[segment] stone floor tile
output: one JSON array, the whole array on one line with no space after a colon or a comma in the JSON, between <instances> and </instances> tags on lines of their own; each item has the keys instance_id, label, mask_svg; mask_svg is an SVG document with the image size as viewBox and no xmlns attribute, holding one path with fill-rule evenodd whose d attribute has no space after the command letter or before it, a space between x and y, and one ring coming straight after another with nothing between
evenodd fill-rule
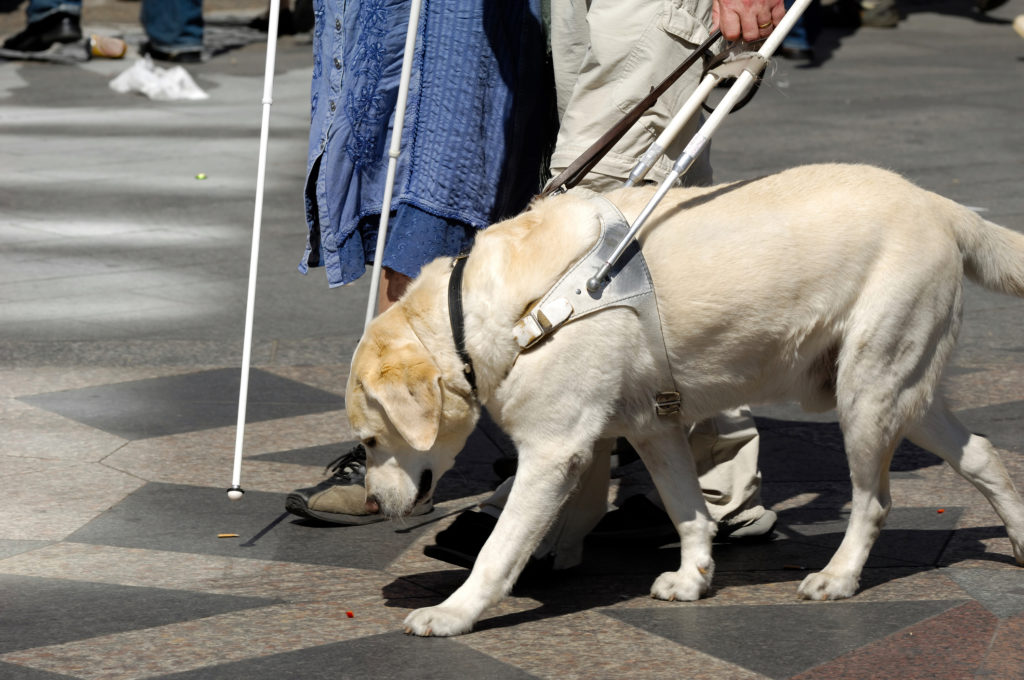
<instances>
[{"instance_id":1,"label":"stone floor tile","mask_svg":"<svg viewBox=\"0 0 1024 680\"><path fill-rule=\"evenodd\" d=\"M29 552L37 551L50 545L52 545L53 541L21 540L16 540L0 539L0 565L2 565L4 560L10 557L24 553Z\"/></svg>"},{"instance_id":2,"label":"stone floor tile","mask_svg":"<svg viewBox=\"0 0 1024 680\"><path fill-rule=\"evenodd\" d=\"M22 401L129 440L143 439L199 430L229 426L237 421L240 375L239 370L222 369L22 397ZM249 377L247 421L262 421L341 409L343 402L340 397L253 368Z\"/></svg>"},{"instance_id":3,"label":"stone floor tile","mask_svg":"<svg viewBox=\"0 0 1024 680\"><path fill-rule=\"evenodd\" d=\"M975 602L967 602L921 622L915 623L836 659L797 676L792 680L882 680L896 676L908 680L968 680L976 677L975 672L984 657L998 623L993 615Z\"/></svg>"},{"instance_id":4,"label":"stone floor tile","mask_svg":"<svg viewBox=\"0 0 1024 680\"><path fill-rule=\"evenodd\" d=\"M959 411L983 407L993 404L1006 404L1024 399L1024 366L1010 364L947 377L944 381L945 393L952 409Z\"/></svg>"},{"instance_id":5,"label":"stone floor tile","mask_svg":"<svg viewBox=\"0 0 1024 680\"><path fill-rule=\"evenodd\" d=\"M0 525L0 539L15 540L62 540L121 501L143 484L141 480L98 464L36 459L34 471L8 478L4 494L0 495L0 513L5 519Z\"/></svg>"},{"instance_id":6,"label":"stone floor tile","mask_svg":"<svg viewBox=\"0 0 1024 680\"><path fill-rule=\"evenodd\" d=\"M702 607L698 604L668 603L663 607L610 611L609 615L623 622L773 678L788 678L957 606L963 601L934 601L865 603L845 601L828 603L807 602L800 604L751 607Z\"/></svg>"},{"instance_id":7,"label":"stone floor tile","mask_svg":"<svg viewBox=\"0 0 1024 680\"><path fill-rule=\"evenodd\" d=\"M149 483L67 538L69 541L128 548L132 548L338 566L362 569L383 569L416 538L416 533L400 533L401 523L388 521L362 526L342 526L315 524L284 512L284 495L250 491L238 502L229 501L222 489L157 483ZM239 538L219 539L221 533L236 533Z\"/></svg>"},{"instance_id":8,"label":"stone floor tile","mask_svg":"<svg viewBox=\"0 0 1024 680\"><path fill-rule=\"evenodd\" d=\"M999 622L984 660L979 669L975 672L975 677L981 680L999 680L1013 678L1024 677L1024 646L1020 643L1024 635L1024 616L1016 616Z\"/></svg>"},{"instance_id":9,"label":"stone floor tile","mask_svg":"<svg viewBox=\"0 0 1024 680\"><path fill-rule=\"evenodd\" d=\"M126 440L115 435L100 431L60 415L39 409L14 399L0 397L0 419L9 424L5 429L2 456L74 462L90 462L99 461L125 444ZM5 472L0 470L0 477L5 476Z\"/></svg>"},{"instance_id":10,"label":"stone floor tile","mask_svg":"<svg viewBox=\"0 0 1024 680\"><path fill-rule=\"evenodd\" d=\"M194 364L185 367L145 366L74 366L35 366L30 368L0 367L0 397L19 397L51 392L101 386L109 384L192 373L203 368Z\"/></svg>"},{"instance_id":11,"label":"stone floor tile","mask_svg":"<svg viewBox=\"0 0 1024 680\"><path fill-rule=\"evenodd\" d=\"M0 662L0 676L8 680L68 680L72 677L64 674L52 673L24 666Z\"/></svg>"},{"instance_id":12,"label":"stone floor tile","mask_svg":"<svg viewBox=\"0 0 1024 680\"><path fill-rule=\"evenodd\" d=\"M283 653L259 659L203 668L190 672L160 676L166 680L226 680L243 677L259 680L271 680L292 676L305 678L346 679L381 677L397 680L425 680L449 678L492 678L504 680L526 680L533 676L513 666L472 650L454 640L409 638L395 631L384 634L354 639L304 650L300 653ZM405 649L407 653L395 654L395 649Z\"/></svg>"},{"instance_id":13,"label":"stone floor tile","mask_svg":"<svg viewBox=\"0 0 1024 680\"><path fill-rule=\"evenodd\" d=\"M0 561L0 574L46 578L138 587L152 587L245 597L259 597L291 602L331 600L338 601L353 598L363 600L375 593L380 600L386 587L389 597L427 597L435 593L408 580L396 583L392 575L378 571L258 559L115 547L77 543L42 544L30 554L16 554Z\"/></svg>"},{"instance_id":14,"label":"stone floor tile","mask_svg":"<svg viewBox=\"0 0 1024 680\"><path fill-rule=\"evenodd\" d=\"M0 643L0 658L11 660L6 655L17 650L45 647L111 634L207 617L228 612L265 606L275 603L272 599L218 595L136 586L124 586L5 574L0 579L4 592L5 635Z\"/></svg>"},{"instance_id":15,"label":"stone floor tile","mask_svg":"<svg viewBox=\"0 0 1024 680\"><path fill-rule=\"evenodd\" d=\"M394 626L394 621L388 626L367 619L356 603L320 603L275 605L200 618L183 622L149 627L0 655L0 661L25 665L44 670L62 670L84 680L129 680L253 659L259 664L268 656L381 633ZM353 617L347 617L347 611L353 611Z\"/></svg>"},{"instance_id":16,"label":"stone floor tile","mask_svg":"<svg viewBox=\"0 0 1024 680\"><path fill-rule=\"evenodd\" d=\"M591 678L635 678L639 680L666 678L756 680L766 676L687 646L686 640L670 639L639 627L621 625L621 620L606 616L601 610L561 613L557 607L549 611L542 607L481 621L477 631L457 639L459 643L521 668L537 677L555 680L587 680Z\"/></svg>"},{"instance_id":17,"label":"stone floor tile","mask_svg":"<svg viewBox=\"0 0 1024 680\"><path fill-rule=\"evenodd\" d=\"M952 568L943 571L968 594L993 614L1001 619L1017 618L1024 615L1024 574L1019 570L1007 570Z\"/></svg>"}]
</instances>

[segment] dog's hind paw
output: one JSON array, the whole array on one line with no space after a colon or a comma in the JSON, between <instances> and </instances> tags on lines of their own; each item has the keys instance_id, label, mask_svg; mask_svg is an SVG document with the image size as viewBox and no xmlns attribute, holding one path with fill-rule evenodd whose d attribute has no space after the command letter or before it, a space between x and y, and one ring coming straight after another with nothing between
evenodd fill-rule
<instances>
[{"instance_id":1,"label":"dog's hind paw","mask_svg":"<svg viewBox=\"0 0 1024 680\"><path fill-rule=\"evenodd\" d=\"M676 571L662 573L655 581L651 589L651 597L658 599L672 601L694 601L699 599L710 587L712 567L701 570L694 570L693 574L687 574Z\"/></svg>"},{"instance_id":2,"label":"dog's hind paw","mask_svg":"<svg viewBox=\"0 0 1024 680\"><path fill-rule=\"evenodd\" d=\"M845 599L854 595L858 587L858 579L850 577L838 577L824 571L811 574L804 579L798 589L798 593L802 598L816 601Z\"/></svg>"},{"instance_id":3,"label":"dog's hind paw","mask_svg":"<svg viewBox=\"0 0 1024 680\"><path fill-rule=\"evenodd\" d=\"M420 636L450 636L459 635L470 631L475 621L472 617L466 615L458 609L441 605L418 609L409 614L404 621L405 630L406 634L414 634Z\"/></svg>"}]
</instances>

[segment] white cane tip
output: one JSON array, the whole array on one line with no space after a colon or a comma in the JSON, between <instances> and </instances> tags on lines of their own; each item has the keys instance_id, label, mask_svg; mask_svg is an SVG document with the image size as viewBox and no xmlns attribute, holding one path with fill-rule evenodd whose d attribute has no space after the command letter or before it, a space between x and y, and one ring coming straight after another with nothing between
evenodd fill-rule
<instances>
[{"instance_id":1,"label":"white cane tip","mask_svg":"<svg viewBox=\"0 0 1024 680\"><path fill-rule=\"evenodd\" d=\"M227 490L227 495L230 500L235 501L240 499L244 496L244 491L239 487L233 487Z\"/></svg>"}]
</instances>

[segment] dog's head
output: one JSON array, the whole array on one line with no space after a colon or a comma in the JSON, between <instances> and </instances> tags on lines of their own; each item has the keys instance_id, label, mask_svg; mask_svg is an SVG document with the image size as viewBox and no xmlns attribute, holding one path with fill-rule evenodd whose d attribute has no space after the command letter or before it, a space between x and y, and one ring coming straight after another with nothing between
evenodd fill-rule
<instances>
[{"instance_id":1,"label":"dog's head","mask_svg":"<svg viewBox=\"0 0 1024 680\"><path fill-rule=\"evenodd\" d=\"M471 396L451 390L438 363L410 326L405 306L417 302L408 296L371 322L356 350L346 390L346 407L350 422L367 450L367 508L395 518L410 513L415 505L432 496L437 481L451 466L475 425L479 410Z\"/></svg>"}]
</instances>

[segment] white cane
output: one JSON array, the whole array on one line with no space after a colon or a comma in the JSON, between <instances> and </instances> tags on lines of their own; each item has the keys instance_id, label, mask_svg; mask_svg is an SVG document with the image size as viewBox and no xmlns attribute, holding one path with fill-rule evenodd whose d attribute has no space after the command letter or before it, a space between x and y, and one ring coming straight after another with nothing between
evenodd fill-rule
<instances>
[{"instance_id":1,"label":"white cane","mask_svg":"<svg viewBox=\"0 0 1024 680\"><path fill-rule=\"evenodd\" d=\"M421 0L411 0L410 11L400 80L389 152L389 158L371 278L371 284L364 327L368 326L375 314L382 266L382 261L389 220L390 206L392 197L399 154L413 58L421 5Z\"/></svg>"},{"instance_id":2,"label":"white cane","mask_svg":"<svg viewBox=\"0 0 1024 680\"><path fill-rule=\"evenodd\" d=\"M257 269L259 251L270 115L280 7L280 0L270 0L268 23L268 32L260 141L251 252L244 335L233 472L231 487L226 491L230 500L239 500L245 492L240 485L241 467L248 393Z\"/></svg>"}]
</instances>

